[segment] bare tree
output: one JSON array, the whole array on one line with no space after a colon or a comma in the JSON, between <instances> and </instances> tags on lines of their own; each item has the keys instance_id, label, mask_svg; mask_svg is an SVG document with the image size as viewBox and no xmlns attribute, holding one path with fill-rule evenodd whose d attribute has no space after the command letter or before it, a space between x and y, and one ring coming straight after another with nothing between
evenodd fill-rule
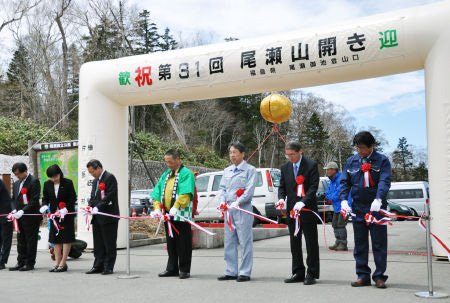
<instances>
[{"instance_id":1,"label":"bare tree","mask_svg":"<svg viewBox=\"0 0 450 303\"><path fill-rule=\"evenodd\" d=\"M43 1L41 0L30 1L26 0L18 0L14 1L6 0L0 0L0 6L2 10L2 15L5 15L0 20L0 32L7 26L17 21L19 21L32 9L38 5Z\"/></svg>"}]
</instances>

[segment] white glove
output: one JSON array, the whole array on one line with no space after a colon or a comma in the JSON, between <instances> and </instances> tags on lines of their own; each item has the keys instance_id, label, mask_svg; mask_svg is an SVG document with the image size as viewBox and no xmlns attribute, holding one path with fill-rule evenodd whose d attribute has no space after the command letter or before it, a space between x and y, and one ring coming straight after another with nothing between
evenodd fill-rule
<instances>
[{"instance_id":1,"label":"white glove","mask_svg":"<svg viewBox=\"0 0 450 303\"><path fill-rule=\"evenodd\" d=\"M298 211L302 211L301 210L305 205L305 203L301 202L297 202L294 206L294 207L293 209Z\"/></svg>"},{"instance_id":2,"label":"white glove","mask_svg":"<svg viewBox=\"0 0 450 303\"><path fill-rule=\"evenodd\" d=\"M24 211L22 210L17 211L14 215L14 216L16 219L20 219L24 213Z\"/></svg>"},{"instance_id":3,"label":"white glove","mask_svg":"<svg viewBox=\"0 0 450 303\"><path fill-rule=\"evenodd\" d=\"M93 207L95 208L92 208L92 214L98 214L99 211L97 207Z\"/></svg>"},{"instance_id":4,"label":"white glove","mask_svg":"<svg viewBox=\"0 0 450 303\"><path fill-rule=\"evenodd\" d=\"M282 202L284 206L285 204L286 206L284 199L280 199L275 205L277 208Z\"/></svg>"},{"instance_id":5,"label":"white glove","mask_svg":"<svg viewBox=\"0 0 450 303\"><path fill-rule=\"evenodd\" d=\"M370 210L372 212L379 212L381 208L382 204L381 199L376 199L372 202Z\"/></svg>"},{"instance_id":6,"label":"white glove","mask_svg":"<svg viewBox=\"0 0 450 303\"><path fill-rule=\"evenodd\" d=\"M160 209L155 209L157 210L153 210L150 214L150 217L155 218L160 218L162 215L162 213Z\"/></svg>"},{"instance_id":7,"label":"white glove","mask_svg":"<svg viewBox=\"0 0 450 303\"><path fill-rule=\"evenodd\" d=\"M67 208L65 207L61 209L60 208L60 212L61 216L60 214L61 219L64 219L65 216L68 212Z\"/></svg>"},{"instance_id":8,"label":"white glove","mask_svg":"<svg viewBox=\"0 0 450 303\"><path fill-rule=\"evenodd\" d=\"M230 208L239 208L239 204L240 206L239 202L235 201L236 202L232 202L230 205Z\"/></svg>"},{"instance_id":9,"label":"white glove","mask_svg":"<svg viewBox=\"0 0 450 303\"><path fill-rule=\"evenodd\" d=\"M48 205L44 205L39 209L41 210L39 210L41 214L42 214L46 213L48 209Z\"/></svg>"},{"instance_id":10,"label":"white glove","mask_svg":"<svg viewBox=\"0 0 450 303\"><path fill-rule=\"evenodd\" d=\"M343 200L341 203L341 209L342 209L349 213L351 212L351 208L349 207L348 202L347 200Z\"/></svg>"},{"instance_id":11,"label":"white glove","mask_svg":"<svg viewBox=\"0 0 450 303\"><path fill-rule=\"evenodd\" d=\"M178 215L178 211L180 210L176 209L178 208L172 207L169 212L169 215L172 216L176 217Z\"/></svg>"}]
</instances>

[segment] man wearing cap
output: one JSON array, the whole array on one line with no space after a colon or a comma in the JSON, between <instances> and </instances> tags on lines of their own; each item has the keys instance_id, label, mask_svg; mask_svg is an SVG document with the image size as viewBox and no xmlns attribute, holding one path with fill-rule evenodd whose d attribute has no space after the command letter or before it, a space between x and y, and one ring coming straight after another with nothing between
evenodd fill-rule
<instances>
[{"instance_id":1,"label":"man wearing cap","mask_svg":"<svg viewBox=\"0 0 450 303\"><path fill-rule=\"evenodd\" d=\"M326 173L329 179L328 188L325 194L327 200L331 201L334 211L332 221L332 225L336 239L335 244L328 248L332 250L343 251L348 251L347 242L347 232L346 227L347 221L341 213L341 202L339 197L340 191L340 183L342 174L339 170L337 163L333 162L329 162L325 168L326 169ZM348 203L351 208L351 194L348 198Z\"/></svg>"}]
</instances>

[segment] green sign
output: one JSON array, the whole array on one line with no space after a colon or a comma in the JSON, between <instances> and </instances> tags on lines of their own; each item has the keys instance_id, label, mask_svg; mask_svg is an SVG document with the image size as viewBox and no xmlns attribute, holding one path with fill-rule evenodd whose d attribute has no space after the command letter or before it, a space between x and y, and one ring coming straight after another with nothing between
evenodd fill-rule
<instances>
[{"instance_id":1,"label":"green sign","mask_svg":"<svg viewBox=\"0 0 450 303\"><path fill-rule=\"evenodd\" d=\"M67 149L65 150L60 150L44 152L39 153L39 165L40 171L41 185L42 189L45 182L49 179L46 174L46 171L48 167L54 164L58 164L63 172L65 178L72 180L76 191L78 195L78 149Z\"/></svg>"}]
</instances>

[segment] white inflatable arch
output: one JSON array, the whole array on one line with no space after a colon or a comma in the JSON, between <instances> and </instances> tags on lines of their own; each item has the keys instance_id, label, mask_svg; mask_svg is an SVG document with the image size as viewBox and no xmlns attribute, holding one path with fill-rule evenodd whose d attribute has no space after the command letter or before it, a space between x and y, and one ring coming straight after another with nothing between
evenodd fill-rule
<instances>
[{"instance_id":1,"label":"white inflatable arch","mask_svg":"<svg viewBox=\"0 0 450 303\"><path fill-rule=\"evenodd\" d=\"M293 89L390 75L425 69L426 107L432 224L432 231L446 243L450 243L450 51L450 1L353 20L333 26L296 31L263 38L244 40L98 62L90 62L83 65L80 74L79 135L79 207L86 206L92 178L86 170L86 163L93 158L99 159L107 170L113 173L118 178L120 209L122 215L128 214L128 139L128 106L198 100ZM82 216L78 216L78 236L92 244L90 233L85 231ZM125 225L122 219L119 226L118 247L126 246ZM445 252L438 246L434 246L434 254L446 256Z\"/></svg>"}]
</instances>

